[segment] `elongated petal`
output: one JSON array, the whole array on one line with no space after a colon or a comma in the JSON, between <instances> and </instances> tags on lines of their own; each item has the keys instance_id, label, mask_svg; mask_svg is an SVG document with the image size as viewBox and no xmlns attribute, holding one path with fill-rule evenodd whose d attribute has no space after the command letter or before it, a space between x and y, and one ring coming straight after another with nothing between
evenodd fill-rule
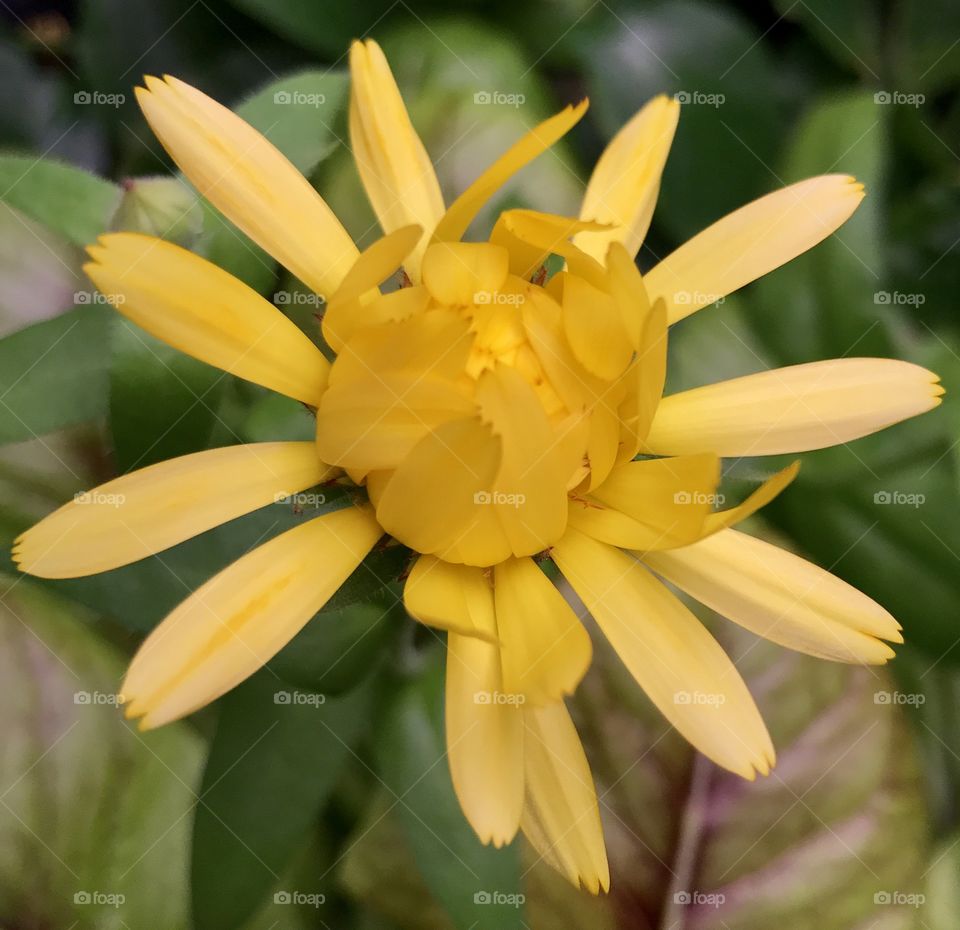
<instances>
[{"instance_id":1,"label":"elongated petal","mask_svg":"<svg viewBox=\"0 0 960 930\"><path fill-rule=\"evenodd\" d=\"M580 233L574 241L577 245L598 260L603 260L610 242L621 242L632 257L636 255L647 232L659 192L660 181L677 125L680 108L677 101L661 94L647 103L612 139L597 162L587 187L580 213L581 217L613 225L609 231Z\"/></svg>"},{"instance_id":2,"label":"elongated petal","mask_svg":"<svg viewBox=\"0 0 960 930\"><path fill-rule=\"evenodd\" d=\"M575 885L595 894L609 889L609 872L596 793L588 763L573 723L562 701L543 707L524 708L524 765L526 789L521 825L524 833L542 858L563 874Z\"/></svg>"},{"instance_id":3,"label":"elongated petal","mask_svg":"<svg viewBox=\"0 0 960 930\"><path fill-rule=\"evenodd\" d=\"M158 552L251 511L319 483L334 470L319 461L313 442L279 442L236 446L200 452L150 466L111 481L77 497L23 534L15 543L13 557L22 571L48 578L78 577L117 568Z\"/></svg>"},{"instance_id":4,"label":"elongated petal","mask_svg":"<svg viewBox=\"0 0 960 930\"><path fill-rule=\"evenodd\" d=\"M322 323L324 336L331 348L336 352L340 351L344 343L360 325L381 322L364 312L365 307L379 298L378 287L386 278L396 272L415 246L422 233L422 227L414 225L400 228L376 241L362 252L335 293L328 300Z\"/></svg>"},{"instance_id":5,"label":"elongated petal","mask_svg":"<svg viewBox=\"0 0 960 930\"><path fill-rule=\"evenodd\" d=\"M175 348L230 373L314 406L318 405L331 367L320 351L296 325L252 289L213 264L169 242L139 234L119 233L102 236L98 245L87 248L93 260L83 268L97 287L124 316Z\"/></svg>"},{"instance_id":6,"label":"elongated petal","mask_svg":"<svg viewBox=\"0 0 960 930\"><path fill-rule=\"evenodd\" d=\"M760 198L728 215L689 240L652 269L644 278L651 298L661 297L666 301L669 321L673 323L764 275L814 246L832 233L850 217L864 196L863 187L851 177L843 175L824 175L799 182Z\"/></svg>"},{"instance_id":7,"label":"elongated petal","mask_svg":"<svg viewBox=\"0 0 960 930\"><path fill-rule=\"evenodd\" d=\"M634 558L619 550L593 540L572 528L552 550L558 566L596 620L630 672L668 720L699 750L721 766L748 779L767 773L774 760L773 748L758 710L735 666L699 620Z\"/></svg>"},{"instance_id":8,"label":"elongated petal","mask_svg":"<svg viewBox=\"0 0 960 930\"><path fill-rule=\"evenodd\" d=\"M497 639L493 589L483 569L445 562L431 555L421 555L417 560L404 586L404 605L408 613L420 622L455 633L493 641Z\"/></svg>"},{"instance_id":9,"label":"elongated petal","mask_svg":"<svg viewBox=\"0 0 960 930\"><path fill-rule=\"evenodd\" d=\"M565 695L572 694L589 667L592 651L589 635L568 603L531 558L506 560L494 568L494 586L497 622L501 640L504 689L510 694L522 695L527 703L542 704L558 701Z\"/></svg>"},{"instance_id":10,"label":"elongated petal","mask_svg":"<svg viewBox=\"0 0 960 930\"><path fill-rule=\"evenodd\" d=\"M133 660L121 689L128 716L142 717L141 728L148 729L177 719L212 701L251 675L287 644L339 588L383 534L370 508L348 508L310 520L268 541L247 554L200 587L151 633Z\"/></svg>"},{"instance_id":11,"label":"elongated petal","mask_svg":"<svg viewBox=\"0 0 960 930\"><path fill-rule=\"evenodd\" d=\"M936 407L943 392L936 375L916 365L899 360L850 358L822 361L772 370L710 385L666 397L660 403L644 447L649 451L666 455L709 451L721 456L746 456L800 452L849 442Z\"/></svg>"},{"instance_id":12,"label":"elongated petal","mask_svg":"<svg viewBox=\"0 0 960 930\"><path fill-rule=\"evenodd\" d=\"M630 462L616 467L606 481L585 498L571 498L569 523L596 539L622 548L639 549L666 549L690 544L702 536L705 522L712 507L720 475L719 460L711 454Z\"/></svg>"},{"instance_id":13,"label":"elongated petal","mask_svg":"<svg viewBox=\"0 0 960 930\"><path fill-rule=\"evenodd\" d=\"M168 76L163 80L146 77L147 89L137 88L137 99L152 130L193 185L233 223L317 293L332 295L357 257L357 248L329 207L294 166L266 138L225 107L180 80Z\"/></svg>"},{"instance_id":14,"label":"elongated petal","mask_svg":"<svg viewBox=\"0 0 960 930\"><path fill-rule=\"evenodd\" d=\"M378 519L387 531L418 552L443 556L445 550L454 545L476 518L490 492L501 462L501 442L479 418L475 416L450 421L439 426L420 440L390 478L377 502Z\"/></svg>"},{"instance_id":15,"label":"elongated petal","mask_svg":"<svg viewBox=\"0 0 960 930\"><path fill-rule=\"evenodd\" d=\"M522 710L516 702L506 700L501 678L499 651L497 647L481 640L451 632L447 640L445 720L448 758L454 788L464 814L482 842L501 847L512 840L519 826L524 793L522 758L524 734Z\"/></svg>"},{"instance_id":16,"label":"elongated petal","mask_svg":"<svg viewBox=\"0 0 960 930\"><path fill-rule=\"evenodd\" d=\"M846 662L882 664L895 654L881 639L902 643L898 624L885 610L861 592L817 566L775 546L732 529L726 529L699 543L670 552L645 554L643 559L651 568L707 606L757 634L789 648L823 658Z\"/></svg>"},{"instance_id":17,"label":"elongated petal","mask_svg":"<svg viewBox=\"0 0 960 930\"><path fill-rule=\"evenodd\" d=\"M707 536L734 525L744 520L764 507L776 497L792 482L799 472L800 462L796 461L775 474L764 482L744 500L736 506L708 514L703 527L703 536Z\"/></svg>"},{"instance_id":18,"label":"elongated petal","mask_svg":"<svg viewBox=\"0 0 960 930\"><path fill-rule=\"evenodd\" d=\"M385 56L377 43L369 39L364 42L354 41L350 50L351 92L349 126L354 158L368 197L384 231L388 233L408 224L417 224L426 232L408 260L405 268L413 279L418 281L420 262L430 235L444 213L444 203L432 162L412 124Z\"/></svg>"},{"instance_id":19,"label":"elongated petal","mask_svg":"<svg viewBox=\"0 0 960 930\"><path fill-rule=\"evenodd\" d=\"M508 179L554 144L576 124L587 110L588 102L584 100L575 107L570 106L544 121L527 133L504 153L463 192L448 209L434 232L434 239L438 241L452 241L460 239L473 219L488 200Z\"/></svg>"}]
</instances>

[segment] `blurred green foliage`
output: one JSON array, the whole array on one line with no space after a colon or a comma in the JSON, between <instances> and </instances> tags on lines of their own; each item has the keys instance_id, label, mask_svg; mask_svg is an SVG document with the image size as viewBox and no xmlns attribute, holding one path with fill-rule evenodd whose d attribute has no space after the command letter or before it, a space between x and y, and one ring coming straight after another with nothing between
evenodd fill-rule
<instances>
[{"instance_id":1,"label":"blurred green foliage","mask_svg":"<svg viewBox=\"0 0 960 930\"><path fill-rule=\"evenodd\" d=\"M173 73L234 107L309 176L362 245L378 235L347 148L345 53L351 38L371 34L384 45L449 201L518 135L565 103L590 95L588 119L498 196L478 225L509 204L573 213L590 167L609 138L651 95L668 91L686 100L648 241L638 259L645 270L693 233L754 197L811 174L846 171L865 181L870 196L852 220L819 248L674 329L669 390L814 358L872 354L913 359L941 373L949 394L938 412L867 440L806 456L799 480L764 513L764 528L882 602L903 622L908 644L888 675L828 666L725 632L769 722L782 759L774 777L747 787L694 757L604 653L574 706L596 771L614 875L614 894L598 901L577 893L518 845L497 853L478 844L457 808L444 761L438 638L403 617L396 581L407 563L401 547L376 551L354 581L262 672L192 720L142 737L121 721L115 707L77 694L112 695L134 646L183 596L251 546L303 518L268 507L162 554L100 577L52 583L18 580L4 555L0 663L9 698L0 714L0 927L153 928L259 928L636 927L732 928L881 926L886 930L953 927L960 893L955 837L960 826L960 486L960 316L960 6L948 0L771 0L765 3L529 1L406 4L312 0L85 0L44 3L10 0L0 14L0 509L0 539L8 541L69 496L121 472L185 452L241 441L310 437L313 424L303 409L165 348L100 305L81 269L83 247L111 228L162 233L217 262L278 303L315 340L314 306L277 298L300 287L181 180L140 117L131 90L144 73ZM750 488L779 462L730 462L731 494ZM324 97L323 106L278 106L274 95L295 90ZM526 896L521 907L488 906L474 896L490 891ZM494 91L522 97L520 105L477 105L475 94ZM676 897L694 890L714 897L700 910ZM895 493L923 498L919 507L887 503ZM331 487L321 508L338 507L344 491ZM912 697L907 711L881 694Z\"/></svg>"}]
</instances>

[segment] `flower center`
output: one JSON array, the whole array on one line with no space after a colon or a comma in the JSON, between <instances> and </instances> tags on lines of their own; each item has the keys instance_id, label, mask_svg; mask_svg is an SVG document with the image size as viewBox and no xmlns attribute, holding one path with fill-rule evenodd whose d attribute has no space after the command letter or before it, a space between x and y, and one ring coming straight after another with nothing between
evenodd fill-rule
<instances>
[{"instance_id":1,"label":"flower center","mask_svg":"<svg viewBox=\"0 0 960 930\"><path fill-rule=\"evenodd\" d=\"M423 252L422 282L385 295L371 289L371 281L348 277L328 308L323 330L338 354L317 417L317 448L323 461L342 466L356 483L365 483L383 528L414 550L472 565L493 565L511 556L530 556L554 544L566 529L568 491L590 485L591 468L602 461L608 471L619 451L632 349L593 365L594 345L579 353L569 338L566 316L596 314L595 304L614 300L602 289L604 270L597 262L592 282L567 270L543 285L528 280L540 268L525 268L532 254L528 243L516 248L493 241L484 243L434 242ZM392 238L402 239L401 230L372 247L357 262L374 266L376 276L395 258L388 247ZM382 256L369 257L379 245Z\"/></svg>"}]
</instances>

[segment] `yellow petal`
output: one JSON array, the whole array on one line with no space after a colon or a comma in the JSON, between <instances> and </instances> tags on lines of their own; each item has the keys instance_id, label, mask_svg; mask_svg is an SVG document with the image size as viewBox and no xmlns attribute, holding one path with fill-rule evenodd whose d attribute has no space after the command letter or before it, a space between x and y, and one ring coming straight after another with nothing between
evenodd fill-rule
<instances>
[{"instance_id":1,"label":"yellow petal","mask_svg":"<svg viewBox=\"0 0 960 930\"><path fill-rule=\"evenodd\" d=\"M384 529L415 551L443 556L445 549L455 544L483 507L483 495L489 493L500 466L501 443L488 426L475 416L450 421L439 426L418 442L390 478L377 504L377 515Z\"/></svg>"},{"instance_id":2,"label":"yellow petal","mask_svg":"<svg viewBox=\"0 0 960 930\"><path fill-rule=\"evenodd\" d=\"M547 706L524 708L524 766L526 789L521 826L525 834L540 856L575 885L595 894L609 889L609 872L596 793L588 763L573 723L562 701Z\"/></svg>"},{"instance_id":3,"label":"yellow petal","mask_svg":"<svg viewBox=\"0 0 960 930\"><path fill-rule=\"evenodd\" d=\"M608 386L585 370L575 357L563 334L562 323L562 308L554 298L539 288L531 288L527 299L522 306L522 317L526 333L537 357L552 386L569 411L576 412L591 408L606 392Z\"/></svg>"},{"instance_id":4,"label":"yellow petal","mask_svg":"<svg viewBox=\"0 0 960 930\"><path fill-rule=\"evenodd\" d=\"M531 558L505 560L494 568L494 585L497 625L500 634L504 689L508 694L523 696L526 703L543 704L559 700L566 694L572 694L589 667L592 651L589 635L568 603Z\"/></svg>"},{"instance_id":5,"label":"yellow petal","mask_svg":"<svg viewBox=\"0 0 960 930\"><path fill-rule=\"evenodd\" d=\"M522 712L516 702L507 702L501 679L498 647L478 639L451 632L447 640L445 723L449 764L454 788L465 816L483 843L493 843L497 848L512 841L519 825L524 791L522 759L524 730Z\"/></svg>"},{"instance_id":6,"label":"yellow petal","mask_svg":"<svg viewBox=\"0 0 960 930\"><path fill-rule=\"evenodd\" d=\"M136 88L137 99L152 130L193 185L227 218L318 294L329 295L337 288L358 255L356 247L328 206L296 168L262 135L229 110L181 80L169 76L162 80L146 77L147 89Z\"/></svg>"},{"instance_id":7,"label":"yellow petal","mask_svg":"<svg viewBox=\"0 0 960 930\"><path fill-rule=\"evenodd\" d=\"M577 123L586 111L588 104L586 99L574 107L570 106L544 121L526 134L512 146L475 180L451 205L438 224L434 233L434 241L458 241L484 204L513 175L553 145Z\"/></svg>"},{"instance_id":8,"label":"yellow petal","mask_svg":"<svg viewBox=\"0 0 960 930\"><path fill-rule=\"evenodd\" d=\"M87 248L94 261L83 266L86 273L119 312L164 342L213 366L316 407L319 402L331 367L319 350L295 324L253 290L220 268L169 242L139 234L120 233L101 236L99 245Z\"/></svg>"},{"instance_id":9,"label":"yellow petal","mask_svg":"<svg viewBox=\"0 0 960 930\"><path fill-rule=\"evenodd\" d=\"M515 556L535 555L562 534L566 521L566 492L569 479L577 465L578 448L555 434L533 390L514 369L502 365L484 373L477 385L476 400L484 420L491 424L495 435L502 439L502 461L486 503L494 512Z\"/></svg>"},{"instance_id":10,"label":"yellow petal","mask_svg":"<svg viewBox=\"0 0 960 930\"><path fill-rule=\"evenodd\" d=\"M550 255L558 255L564 258L570 271L599 287L605 286L605 278L602 265L571 242L570 238L580 231L603 229L604 225L528 209L512 209L503 212L493 232L502 238L511 250L511 270L523 277L528 277L542 265ZM522 266L522 270L516 270L518 263Z\"/></svg>"},{"instance_id":11,"label":"yellow petal","mask_svg":"<svg viewBox=\"0 0 960 930\"><path fill-rule=\"evenodd\" d=\"M417 224L429 234L443 215L444 205L438 181L431 160L412 124L386 58L376 42L369 39L364 42L354 41L350 50L351 92L349 127L354 159L368 197L384 231L388 233L410 224ZM412 253L405 267L413 280L419 280L420 261L429 238L426 234Z\"/></svg>"},{"instance_id":12,"label":"yellow petal","mask_svg":"<svg viewBox=\"0 0 960 930\"><path fill-rule=\"evenodd\" d=\"M595 407L589 419L589 432L587 454L590 471L589 488L591 490L604 482L615 465L619 446L621 426L618 407L614 400L604 398Z\"/></svg>"},{"instance_id":13,"label":"yellow petal","mask_svg":"<svg viewBox=\"0 0 960 930\"><path fill-rule=\"evenodd\" d=\"M774 761L773 747L756 706L736 668L702 623L634 558L571 528L552 551L558 566L595 619L632 675L669 721L700 751L719 765L751 780L757 771L765 775Z\"/></svg>"},{"instance_id":14,"label":"yellow petal","mask_svg":"<svg viewBox=\"0 0 960 930\"><path fill-rule=\"evenodd\" d=\"M663 298L667 304L669 322L673 323L766 274L811 248L832 233L850 217L864 196L863 187L851 177L842 175L824 175L794 184L760 198L721 219L685 243L648 272L644 280L652 299Z\"/></svg>"},{"instance_id":15,"label":"yellow petal","mask_svg":"<svg viewBox=\"0 0 960 930\"><path fill-rule=\"evenodd\" d=\"M630 339L631 347L638 350L641 348L643 331L648 319L652 306L640 273L624 246L617 242L612 242L606 256L608 290L617 303Z\"/></svg>"},{"instance_id":16,"label":"yellow petal","mask_svg":"<svg viewBox=\"0 0 960 930\"><path fill-rule=\"evenodd\" d=\"M323 335L332 349L337 353L359 325L379 322L365 312L365 305L380 297L377 289L384 280L399 269L403 261L415 246L422 233L422 228L417 226L405 226L378 240L362 252L333 296L329 298L323 317Z\"/></svg>"},{"instance_id":17,"label":"yellow petal","mask_svg":"<svg viewBox=\"0 0 960 930\"><path fill-rule=\"evenodd\" d=\"M679 103L674 99L661 94L647 103L612 139L598 161L588 184L580 214L583 218L613 225L609 231L580 233L574 241L577 245L598 260L603 260L610 242L621 242L632 257L637 254L648 229L659 191L661 177L679 118Z\"/></svg>"},{"instance_id":18,"label":"yellow petal","mask_svg":"<svg viewBox=\"0 0 960 930\"><path fill-rule=\"evenodd\" d=\"M771 544L728 528L699 543L675 551L643 555L644 560L652 569L707 606L758 635L792 649L820 657L844 662L882 664L895 654L881 639L898 643L903 641L897 622L883 608L850 585L817 566Z\"/></svg>"},{"instance_id":19,"label":"yellow petal","mask_svg":"<svg viewBox=\"0 0 960 930\"><path fill-rule=\"evenodd\" d=\"M842 444L867 435L938 406L943 391L935 374L913 364L898 360L848 358L816 362L767 371L690 390L662 399L644 446L650 452L667 455L710 451L721 456L747 456L799 452Z\"/></svg>"},{"instance_id":20,"label":"yellow petal","mask_svg":"<svg viewBox=\"0 0 960 930\"><path fill-rule=\"evenodd\" d=\"M621 446L617 458L619 463L629 461L636 456L648 434L661 400L666 377L667 355L667 327L665 303L659 299L653 305L644 323L640 347L632 365L624 377L627 384L626 394L619 411L621 420Z\"/></svg>"},{"instance_id":21,"label":"yellow petal","mask_svg":"<svg viewBox=\"0 0 960 930\"><path fill-rule=\"evenodd\" d=\"M490 235L490 241L505 246L510 253L510 271L523 279L530 279L544 264L551 254L566 255L575 263L598 264L568 240L576 233L585 230L605 230L605 225L526 209L511 209L501 212Z\"/></svg>"},{"instance_id":22,"label":"yellow petal","mask_svg":"<svg viewBox=\"0 0 960 930\"><path fill-rule=\"evenodd\" d=\"M396 467L422 438L442 423L465 416L475 409L470 393L460 382L472 341L467 323L453 314L431 311L400 322L380 324L360 329L343 348L332 369L329 389L325 393L317 411L317 446L324 461L364 471Z\"/></svg>"},{"instance_id":23,"label":"yellow petal","mask_svg":"<svg viewBox=\"0 0 960 930\"><path fill-rule=\"evenodd\" d=\"M311 520L274 538L242 557L196 590L153 631L136 654L122 686L123 701L129 704L128 716L142 717L141 728L152 728L189 714L236 686L272 658L315 615L357 567L382 534L370 508L349 507Z\"/></svg>"},{"instance_id":24,"label":"yellow petal","mask_svg":"<svg viewBox=\"0 0 960 930\"><path fill-rule=\"evenodd\" d=\"M703 527L703 535L707 536L734 525L744 520L764 507L782 492L796 477L800 468L800 462L796 461L775 474L764 482L743 501L736 506L708 514Z\"/></svg>"},{"instance_id":25,"label":"yellow petal","mask_svg":"<svg viewBox=\"0 0 960 930\"><path fill-rule=\"evenodd\" d=\"M437 302L449 306L468 306L472 304L489 304L495 302L496 297L507 278L509 258L507 250L501 246L485 243L438 242L429 246L424 256L422 269L423 283Z\"/></svg>"},{"instance_id":26,"label":"yellow petal","mask_svg":"<svg viewBox=\"0 0 960 930\"><path fill-rule=\"evenodd\" d=\"M610 294L600 290L575 274L570 274L565 277L563 295L563 326L567 340L577 359L589 372L606 381L614 380L624 372L632 357L635 348L618 303Z\"/></svg>"},{"instance_id":27,"label":"yellow petal","mask_svg":"<svg viewBox=\"0 0 960 930\"><path fill-rule=\"evenodd\" d=\"M494 642L497 638L493 590L483 569L445 562L431 555L420 555L404 585L404 606L410 615L421 622L437 628Z\"/></svg>"},{"instance_id":28,"label":"yellow petal","mask_svg":"<svg viewBox=\"0 0 960 930\"><path fill-rule=\"evenodd\" d=\"M628 462L615 468L606 481L585 498L571 498L569 524L605 543L631 549L666 549L690 544L701 537L705 521L712 508L720 475L719 460L712 454Z\"/></svg>"},{"instance_id":29,"label":"yellow petal","mask_svg":"<svg viewBox=\"0 0 960 930\"><path fill-rule=\"evenodd\" d=\"M279 442L235 446L199 452L143 468L79 495L23 534L15 543L13 557L21 570L41 577L58 578L78 577L117 568L158 552L261 507L321 482L334 470L319 461L313 442Z\"/></svg>"}]
</instances>

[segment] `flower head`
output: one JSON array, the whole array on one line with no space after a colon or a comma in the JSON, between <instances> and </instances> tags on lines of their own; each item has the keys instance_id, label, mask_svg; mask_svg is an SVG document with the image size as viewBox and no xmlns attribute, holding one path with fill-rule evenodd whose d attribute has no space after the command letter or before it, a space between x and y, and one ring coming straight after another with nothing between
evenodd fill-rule
<instances>
[{"instance_id":1,"label":"flower head","mask_svg":"<svg viewBox=\"0 0 960 930\"><path fill-rule=\"evenodd\" d=\"M446 727L452 777L465 814L483 842L508 843L521 828L545 860L594 893L609 884L598 806L586 758L564 703L588 670L592 643L578 615L538 564L552 558L638 682L675 727L714 762L750 779L774 765L774 747L744 682L720 646L663 579L742 626L788 647L837 661L883 663L902 639L893 617L864 595L809 562L732 528L785 489L797 472L796 463L774 475L743 501L727 509L718 495L722 458L798 452L847 442L936 406L941 391L933 374L903 361L846 358L769 371L663 397L668 326L810 249L847 219L863 197L862 186L843 174L813 178L768 195L716 222L642 276L633 261L649 225L679 109L664 96L647 104L614 139L595 167L578 218L514 209L501 213L485 241L463 241L479 210L510 177L561 138L587 110L585 101L531 129L446 208L428 155L410 123L382 51L370 41L351 49L350 135L360 175L386 235L360 253L314 188L266 140L227 109L175 78L148 78L137 96L155 133L190 180L227 218L327 300L321 331L333 360L255 291L198 256L158 238L120 233L92 245L87 273L120 312L162 340L212 365L301 401L316 412L316 442L251 444L201 452L116 478L89 504L69 503L20 537L13 553L22 570L50 578L101 572L143 558L293 492L342 474L357 487L358 502L307 521L260 546L200 587L147 638L122 685L129 713L150 728L190 713L236 685L274 655L313 617L385 534L416 554L403 593L410 615L447 633Z\"/></svg>"}]
</instances>

